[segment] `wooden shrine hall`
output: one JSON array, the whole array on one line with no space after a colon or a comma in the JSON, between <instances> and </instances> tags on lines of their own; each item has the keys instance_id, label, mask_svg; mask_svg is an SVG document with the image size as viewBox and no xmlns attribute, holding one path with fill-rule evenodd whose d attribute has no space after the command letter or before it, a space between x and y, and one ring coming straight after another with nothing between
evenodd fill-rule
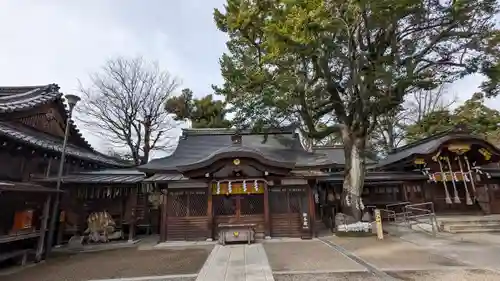
<instances>
[{"instance_id":1,"label":"wooden shrine hall","mask_svg":"<svg viewBox=\"0 0 500 281\"><path fill-rule=\"evenodd\" d=\"M270 130L267 135L223 129L184 129L176 150L170 157L153 160L137 169L149 175L143 182L155 185L156 190L162 190L162 212L160 230L162 240L211 239L217 239L221 224L250 224L255 226L256 237L311 237L313 232L310 221L314 221L314 201L312 189L315 185L314 180L295 173L301 171L314 170L336 166L334 160L326 153L306 151L302 138L292 127L279 130Z\"/></svg>"},{"instance_id":2,"label":"wooden shrine hall","mask_svg":"<svg viewBox=\"0 0 500 281\"><path fill-rule=\"evenodd\" d=\"M334 205L339 205L343 178L344 154L342 147L314 147L293 127L271 130L265 134L225 129L184 129L174 154L167 157L153 160L142 166L130 168L128 164L96 152L83 138L71 121L71 126L65 173L62 183L61 213L63 218L59 224L57 242L62 242L71 235L89 228L88 220L92 214L104 213L108 222L112 221L118 239L134 239L136 231L144 233L159 233L162 240L194 240L219 239L219 232L228 225L251 225L257 238L274 237L313 237L322 226L327 198L334 197ZM433 202L438 213L467 214L479 214L500 213L499 166L500 152L495 146L480 138L473 136L463 128L456 128L399 148L380 161L365 159L368 166L362 198L364 206L384 208L388 205L403 202ZM0 142L5 161L1 180L12 182L36 182L48 187L55 187L56 163L62 149L62 134L67 115L57 84L37 87L0 88ZM5 235L12 235L10 221L3 218ZM29 209L39 214L43 212L43 199L37 206ZM19 203L7 217L14 217L17 209L27 209ZM33 218L45 217L33 214Z\"/></svg>"},{"instance_id":3,"label":"wooden shrine hall","mask_svg":"<svg viewBox=\"0 0 500 281\"><path fill-rule=\"evenodd\" d=\"M313 237L321 224L322 211L328 192L334 192L337 205L340 200L344 164L343 149L339 147L308 148L302 136L293 129L274 130L265 135L221 129L184 129L176 150L171 156L155 160L137 168L148 176L142 181L162 192L160 232L162 240L217 239L219 226L226 223L250 223L256 225L257 235L261 237ZM500 191L497 183L500 178L500 150L483 139L472 135L463 127L453 129L399 148L377 163L366 160L370 164L366 176L362 200L365 206L384 208L388 205L403 202L417 203L433 201L437 214L481 214L500 213Z\"/></svg>"},{"instance_id":4,"label":"wooden shrine hall","mask_svg":"<svg viewBox=\"0 0 500 281\"><path fill-rule=\"evenodd\" d=\"M0 87L0 155L1 160L0 179L0 204L2 211L0 215L0 263L10 259L20 258L23 262L32 256L40 260L44 251L44 241L47 231L47 224L49 217L50 201L54 199L54 195L60 193L67 194L63 191L58 191L52 187L46 187L36 183L41 179L57 176L59 160L61 155L66 124L70 125L64 174L81 171L125 167L129 164L102 154L94 150L84 138L72 121L68 121L68 112L65 106L63 95L56 84L39 86L13 87ZM61 220L64 216L60 212Z\"/></svg>"}]
</instances>

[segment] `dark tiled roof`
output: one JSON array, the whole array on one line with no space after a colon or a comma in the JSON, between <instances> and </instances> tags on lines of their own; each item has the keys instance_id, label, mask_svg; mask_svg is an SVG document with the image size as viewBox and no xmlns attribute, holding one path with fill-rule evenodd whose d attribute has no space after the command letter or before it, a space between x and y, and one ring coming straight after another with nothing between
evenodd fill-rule
<instances>
[{"instance_id":1,"label":"dark tiled roof","mask_svg":"<svg viewBox=\"0 0 500 281\"><path fill-rule=\"evenodd\" d=\"M56 103L60 113L64 118L68 118L68 113L63 102L64 100L63 93L59 92L59 86L56 84L47 84L49 85L10 87L0 87L0 114L6 114L13 112L29 110L38 106L50 103ZM83 136L72 120L70 122L70 135L75 137L78 142L78 145L91 149L90 145Z\"/></svg>"},{"instance_id":2,"label":"dark tiled roof","mask_svg":"<svg viewBox=\"0 0 500 281\"><path fill-rule=\"evenodd\" d=\"M170 174L158 173L160 174L156 174L150 177L145 179L144 182L165 182L178 181L189 180L181 174Z\"/></svg>"},{"instance_id":3,"label":"dark tiled roof","mask_svg":"<svg viewBox=\"0 0 500 281\"><path fill-rule=\"evenodd\" d=\"M0 191L22 192L39 192L46 193L63 192L57 190L53 188L44 187L42 186L30 183L18 182L0 182Z\"/></svg>"},{"instance_id":4,"label":"dark tiled roof","mask_svg":"<svg viewBox=\"0 0 500 281\"><path fill-rule=\"evenodd\" d=\"M291 168L296 167L309 167L326 166L344 163L343 157L339 158L332 158L332 156L337 157L338 153L329 154L323 151L318 151L313 153L305 151L300 142L298 135L292 130L288 129L268 131L266 139L264 134L257 134L247 131L238 131L227 129L189 129L184 130L177 147L174 153L168 157L153 160L146 164L139 167L139 169L147 171L178 171L199 165L210 164L219 154L233 154L237 157L243 157L248 154L252 154L262 160L266 160L269 163ZM241 144L237 145L232 143L231 136L237 133L241 136Z\"/></svg>"},{"instance_id":5,"label":"dark tiled roof","mask_svg":"<svg viewBox=\"0 0 500 281\"><path fill-rule=\"evenodd\" d=\"M63 140L47 134L35 130L29 127L21 125L15 127L9 123L0 121L0 135L40 148L59 153L62 153ZM70 144L68 144L66 152L67 154L80 159L90 160L96 162L114 166L129 166L128 164L115 159L92 150L83 148Z\"/></svg>"},{"instance_id":6,"label":"dark tiled roof","mask_svg":"<svg viewBox=\"0 0 500 281\"><path fill-rule=\"evenodd\" d=\"M468 139L473 139L481 141L487 143L487 141L480 137L474 136L469 133L464 129L460 127L450 130L439 133L427 138L409 144L398 148L389 154L386 158L382 160L377 164L375 168L381 168L389 165L394 164L407 159L421 155L426 155L435 152L440 146L446 142L451 140ZM495 148L492 144L491 147Z\"/></svg>"},{"instance_id":7,"label":"dark tiled roof","mask_svg":"<svg viewBox=\"0 0 500 281\"><path fill-rule=\"evenodd\" d=\"M124 183L122 184L131 183L139 183L145 178L145 174L134 169L107 169L107 170L84 172L72 174L67 175L62 178L62 183ZM54 178L39 179L40 182L56 182L58 178L54 177Z\"/></svg>"},{"instance_id":8,"label":"dark tiled roof","mask_svg":"<svg viewBox=\"0 0 500 281\"><path fill-rule=\"evenodd\" d=\"M13 112L33 108L33 107L52 102L62 97L62 93L58 92L59 88L56 84L49 84L51 85L22 87L0 87L0 113Z\"/></svg>"}]
</instances>

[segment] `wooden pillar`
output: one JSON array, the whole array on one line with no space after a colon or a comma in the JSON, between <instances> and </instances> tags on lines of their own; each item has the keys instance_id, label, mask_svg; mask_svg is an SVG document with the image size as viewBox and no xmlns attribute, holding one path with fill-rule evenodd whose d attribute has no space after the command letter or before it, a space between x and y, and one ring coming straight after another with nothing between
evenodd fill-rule
<instances>
[{"instance_id":1,"label":"wooden pillar","mask_svg":"<svg viewBox=\"0 0 500 281\"><path fill-rule=\"evenodd\" d=\"M51 198L51 194L48 194L46 200L44 204L43 210L42 217L41 216L42 221L40 229L40 235L38 240L36 252L35 256L35 260L36 262L40 262L41 261L44 250L45 236L46 235L49 216Z\"/></svg>"},{"instance_id":2,"label":"wooden pillar","mask_svg":"<svg viewBox=\"0 0 500 281\"><path fill-rule=\"evenodd\" d=\"M60 197L61 195L60 207L58 221L57 234L56 241L56 245L62 245L62 242L65 231L66 225L66 220L67 210L71 208L71 193L68 192L63 194L59 194Z\"/></svg>"},{"instance_id":3,"label":"wooden pillar","mask_svg":"<svg viewBox=\"0 0 500 281\"><path fill-rule=\"evenodd\" d=\"M315 184L315 181L310 180L309 182L308 180L308 191L309 213L309 217L310 221L309 222L310 226L311 236L314 237L316 236L315 227L316 220L315 211L315 203L313 191L313 188Z\"/></svg>"},{"instance_id":4,"label":"wooden pillar","mask_svg":"<svg viewBox=\"0 0 500 281\"><path fill-rule=\"evenodd\" d=\"M265 231L264 233L266 238L270 237L271 233L270 217L269 204L269 188L267 182L264 182L264 223Z\"/></svg>"},{"instance_id":5,"label":"wooden pillar","mask_svg":"<svg viewBox=\"0 0 500 281\"><path fill-rule=\"evenodd\" d=\"M215 238L214 231L213 206L212 189L213 181L210 181L208 186L207 195L207 211L208 225L208 229L209 239L213 239Z\"/></svg>"},{"instance_id":6,"label":"wooden pillar","mask_svg":"<svg viewBox=\"0 0 500 281\"><path fill-rule=\"evenodd\" d=\"M134 240L135 238L136 224L136 216L137 200L138 190L139 186L136 186L131 189L131 191L129 195L129 206L131 213L129 221L129 229L128 238L129 242Z\"/></svg>"},{"instance_id":7,"label":"wooden pillar","mask_svg":"<svg viewBox=\"0 0 500 281\"><path fill-rule=\"evenodd\" d=\"M49 157L48 159L48 163L46 167L46 170L45 177L48 178L50 177L50 173L52 164L52 157Z\"/></svg>"},{"instance_id":8,"label":"wooden pillar","mask_svg":"<svg viewBox=\"0 0 500 281\"><path fill-rule=\"evenodd\" d=\"M168 189L161 189L162 195L163 201L162 199L161 212L161 217L160 236L160 241L164 243L167 239L167 225L168 211L167 206L168 200L167 202L168 196Z\"/></svg>"}]
</instances>

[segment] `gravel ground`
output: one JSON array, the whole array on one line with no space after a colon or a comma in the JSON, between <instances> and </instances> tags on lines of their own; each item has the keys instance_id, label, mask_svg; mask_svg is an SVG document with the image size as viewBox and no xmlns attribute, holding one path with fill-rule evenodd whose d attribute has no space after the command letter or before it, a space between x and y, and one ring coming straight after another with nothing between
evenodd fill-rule
<instances>
[{"instance_id":1,"label":"gravel ground","mask_svg":"<svg viewBox=\"0 0 500 281\"><path fill-rule=\"evenodd\" d=\"M197 279L193 277L194 278L185 277L187 278L174 278L158 279L151 279L147 280L143 279L140 281L194 281Z\"/></svg>"},{"instance_id":2,"label":"gravel ground","mask_svg":"<svg viewBox=\"0 0 500 281\"><path fill-rule=\"evenodd\" d=\"M393 272L388 272L389 275L400 280L407 281L489 281L496 281L500 280L500 275L490 271L482 270L446 270L440 271L436 270L426 271L415 271ZM314 274L274 274L275 281L328 281L332 280L365 281L385 281L367 272L357 272L355 273L336 273Z\"/></svg>"},{"instance_id":3,"label":"gravel ground","mask_svg":"<svg viewBox=\"0 0 500 281\"><path fill-rule=\"evenodd\" d=\"M134 248L130 249L123 249L92 253L86 253L68 256L68 255L59 256L38 265L10 275L0 277L1 281L84 281L94 279L104 279L147 276L176 275L185 274L196 274L200 270L213 247L214 246L198 246L196 247L177 249L168 249L144 251L139 251ZM183 278L178 281L187 281L191 279ZM175 279L168 279L171 281Z\"/></svg>"},{"instance_id":4,"label":"gravel ground","mask_svg":"<svg viewBox=\"0 0 500 281\"><path fill-rule=\"evenodd\" d=\"M338 271L364 271L365 268L330 247L319 241L311 241L307 242L287 242L265 243L263 245L265 250L271 267L273 271L323 271L327 270Z\"/></svg>"},{"instance_id":5,"label":"gravel ground","mask_svg":"<svg viewBox=\"0 0 500 281\"><path fill-rule=\"evenodd\" d=\"M495 281L500 280L500 275L494 272L483 270L475 269L471 270L454 269L456 270L445 270L441 271L437 270L425 271L407 271L394 273L388 272L388 274L392 276L401 280L410 281L437 281L435 280L444 281Z\"/></svg>"},{"instance_id":6,"label":"gravel ground","mask_svg":"<svg viewBox=\"0 0 500 281\"><path fill-rule=\"evenodd\" d=\"M409 270L422 270L426 269L431 270L450 269L454 267L465 266L462 262L438 255L432 253L415 245L394 237L387 237L381 241L371 237L364 238L338 237L333 236L327 239L353 253L360 258L376 267L380 270L388 271Z\"/></svg>"},{"instance_id":7,"label":"gravel ground","mask_svg":"<svg viewBox=\"0 0 500 281\"><path fill-rule=\"evenodd\" d=\"M274 277L275 281L326 281L337 280L342 281L340 280L351 281L384 281L381 279L376 277L369 273L355 272L357 273L333 273L311 274L275 274Z\"/></svg>"}]
</instances>

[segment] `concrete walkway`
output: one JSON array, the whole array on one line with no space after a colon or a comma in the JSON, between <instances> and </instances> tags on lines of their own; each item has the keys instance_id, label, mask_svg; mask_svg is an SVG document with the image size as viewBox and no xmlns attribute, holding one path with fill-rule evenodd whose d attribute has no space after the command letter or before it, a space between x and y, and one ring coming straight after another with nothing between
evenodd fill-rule
<instances>
[{"instance_id":1,"label":"concrete walkway","mask_svg":"<svg viewBox=\"0 0 500 281\"><path fill-rule=\"evenodd\" d=\"M227 246L216 245L205 263L198 276L196 281L274 281L271 269L263 246L259 243L250 245L225 245Z\"/></svg>"}]
</instances>

